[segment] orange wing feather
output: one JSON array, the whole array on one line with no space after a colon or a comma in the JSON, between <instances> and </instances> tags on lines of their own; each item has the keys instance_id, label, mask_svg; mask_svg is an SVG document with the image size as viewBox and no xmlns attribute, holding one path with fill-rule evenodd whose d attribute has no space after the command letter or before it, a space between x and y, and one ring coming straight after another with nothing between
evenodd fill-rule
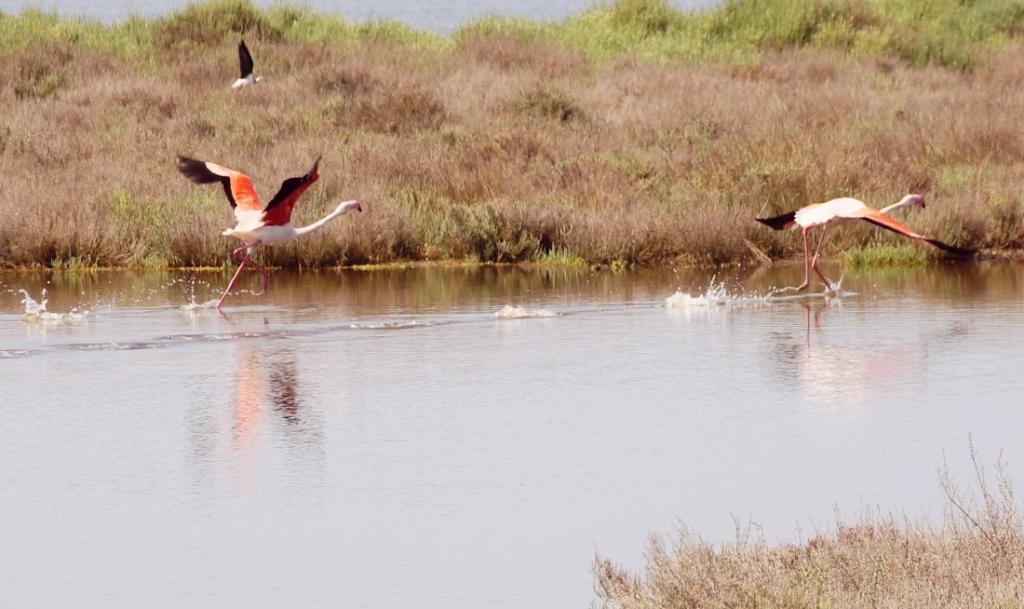
<instances>
[{"instance_id":1,"label":"orange wing feather","mask_svg":"<svg viewBox=\"0 0 1024 609\"><path fill-rule=\"evenodd\" d=\"M263 210L263 206L255 190L249 177L244 174L223 166L186 157L178 156L178 170L191 181L198 184L205 184L219 182L222 186L226 196L239 221L253 212L259 212Z\"/></svg>"},{"instance_id":2,"label":"orange wing feather","mask_svg":"<svg viewBox=\"0 0 1024 609\"><path fill-rule=\"evenodd\" d=\"M947 244L938 240L926 237L906 227L888 215L876 210L872 210L861 218L881 227L913 239L920 240L945 251L962 256L969 256L973 254L974 250L962 248Z\"/></svg>"},{"instance_id":3,"label":"orange wing feather","mask_svg":"<svg viewBox=\"0 0 1024 609\"><path fill-rule=\"evenodd\" d=\"M178 170L193 182L201 184L220 182L239 222L252 219L251 212L262 212L260 218L265 225L284 225L290 222L293 209L297 201L307 189L319 179L320 175L318 169L319 157L306 175L286 179L278 192L265 208L261 202L248 175L217 164L179 156L178 163Z\"/></svg>"},{"instance_id":4,"label":"orange wing feather","mask_svg":"<svg viewBox=\"0 0 1024 609\"><path fill-rule=\"evenodd\" d=\"M872 223L887 229L904 235L914 239L924 239L924 236L901 224L892 217L875 210L872 210L863 216L864 219Z\"/></svg>"},{"instance_id":5,"label":"orange wing feather","mask_svg":"<svg viewBox=\"0 0 1024 609\"><path fill-rule=\"evenodd\" d=\"M239 210L246 211L259 211L263 209L263 205L249 177L242 173L214 163L206 162L206 166L212 173L228 178L231 197Z\"/></svg>"}]
</instances>

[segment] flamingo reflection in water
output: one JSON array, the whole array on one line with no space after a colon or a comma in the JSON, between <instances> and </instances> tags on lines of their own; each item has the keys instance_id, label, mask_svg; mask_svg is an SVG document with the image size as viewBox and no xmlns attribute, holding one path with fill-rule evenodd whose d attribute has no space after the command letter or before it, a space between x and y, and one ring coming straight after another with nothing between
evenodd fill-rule
<instances>
[{"instance_id":1,"label":"flamingo reflection in water","mask_svg":"<svg viewBox=\"0 0 1024 609\"><path fill-rule=\"evenodd\" d=\"M937 352L937 346L955 339L967 330L962 324L955 323L947 329L925 330L916 336L896 337L886 335L868 336L846 325L829 324L826 320L845 314L842 301L831 301L824 305L802 304L805 327L804 337L796 343L793 334L776 334L785 341L780 343L782 359L792 372L792 378L815 410L828 411L846 410L850 413L864 413L872 405L905 394L909 396L922 388L923 379L928 377L929 357Z\"/></svg>"},{"instance_id":2,"label":"flamingo reflection in water","mask_svg":"<svg viewBox=\"0 0 1024 609\"><path fill-rule=\"evenodd\" d=\"M235 397L233 411L233 443L237 451L249 451L265 425L278 429L298 442L307 443L314 437L319 437L318 418L307 411L299 389L299 378L295 351L291 347L271 350L260 349L255 345L244 345L239 352L240 363L235 376ZM283 424L274 425L272 420L263 420L268 416L276 415Z\"/></svg>"},{"instance_id":3,"label":"flamingo reflection in water","mask_svg":"<svg viewBox=\"0 0 1024 609\"><path fill-rule=\"evenodd\" d=\"M239 339L236 346L234 374L230 383L228 409L211 408L211 395L205 391L197 395L190 411L191 450L196 476L194 484L202 489L225 482L239 491L248 492L259 484L263 465L290 467L288 479L307 476L320 477L324 462L322 418L304 400L295 349L289 347L270 347L260 339ZM284 459L277 458L282 451L290 455Z\"/></svg>"}]
</instances>

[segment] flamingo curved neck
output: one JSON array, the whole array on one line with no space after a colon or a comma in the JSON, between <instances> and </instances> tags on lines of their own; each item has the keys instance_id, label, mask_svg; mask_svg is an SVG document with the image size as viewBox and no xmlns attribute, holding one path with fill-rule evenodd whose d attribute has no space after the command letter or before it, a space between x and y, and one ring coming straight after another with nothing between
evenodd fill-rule
<instances>
[{"instance_id":1,"label":"flamingo curved neck","mask_svg":"<svg viewBox=\"0 0 1024 609\"><path fill-rule=\"evenodd\" d=\"M295 229L295 236L300 237L315 232L336 218L351 211L352 207L347 204L341 204L332 212L323 218L306 226Z\"/></svg>"}]
</instances>

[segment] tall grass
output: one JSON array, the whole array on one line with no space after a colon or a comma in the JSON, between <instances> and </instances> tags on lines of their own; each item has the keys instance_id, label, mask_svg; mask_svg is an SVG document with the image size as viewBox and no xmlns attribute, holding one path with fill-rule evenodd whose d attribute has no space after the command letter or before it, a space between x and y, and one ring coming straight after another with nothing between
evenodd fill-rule
<instances>
[{"instance_id":1,"label":"tall grass","mask_svg":"<svg viewBox=\"0 0 1024 609\"><path fill-rule=\"evenodd\" d=\"M657 60L690 59L700 60L743 59L752 60L759 51L814 47L838 50L858 56L888 56L920 65L932 63L969 69L994 49L1020 33L1024 0L982 0L966 2L955 0L787 0L769 3L761 0L726 0L720 8L686 13L673 9L666 0L621 0L598 7L560 23L539 24L520 19L487 18L464 27L459 36L502 33L528 40L553 39L596 59L609 60L625 54Z\"/></svg>"},{"instance_id":2,"label":"tall grass","mask_svg":"<svg viewBox=\"0 0 1024 609\"><path fill-rule=\"evenodd\" d=\"M418 30L388 19L359 23L285 4L263 11L247 0L205 0L161 19L129 19L111 26L80 19L63 19L33 10L15 15L0 13L0 50L58 42L105 50L123 57L141 58L156 50L179 47L220 45L242 34L261 42L294 43L326 42L347 47L369 42L394 43L422 49L449 50L460 42L482 36L509 36L528 41L548 40L580 52L592 59L607 60L625 55L661 60L690 59L709 60L743 57L751 59L760 51L807 47L827 48L864 56L890 56L919 65L932 63L969 69L1024 30L1024 0L785 0L774 2L755 0L726 0L720 7L687 13L671 7L667 0L617 0L603 4L560 22L535 22L518 18L486 17L464 25L450 38Z\"/></svg>"},{"instance_id":3,"label":"tall grass","mask_svg":"<svg viewBox=\"0 0 1024 609\"><path fill-rule=\"evenodd\" d=\"M621 0L554 24L486 18L445 38L389 21L358 23L287 6L261 11L245 0L215 0L157 19L107 25L31 12L0 17L0 266L47 265L75 259L98 265L221 265L231 248L219 232L233 220L219 191L190 184L175 173L174 156L184 152L250 172L264 198L323 153L322 180L303 198L295 218L300 225L328 211L341 197L364 200L366 213L344 218L314 238L268 252L268 263L319 266L441 259L490 261L583 260L590 264L716 263L798 253L794 235L771 233L750 219L839 195L854 195L881 206L911 191L926 194L930 208L904 216L906 223L943 241L1000 249L1019 249L1024 225L1018 185L1024 173L1024 145L1016 118L1024 113L1024 63L1016 37L1022 15L1017 3L802 0L768 3L734 0L708 12L682 13L657 0ZM226 88L235 76L237 38L245 35L267 80L232 97ZM895 240L864 227L849 227L830 236L829 251ZM933 32L960 51L928 43Z\"/></svg>"},{"instance_id":4,"label":"tall grass","mask_svg":"<svg viewBox=\"0 0 1024 609\"><path fill-rule=\"evenodd\" d=\"M992 479L974 458L977 477L973 489L961 489L944 469L941 480L946 499L946 515L940 523L870 513L855 521L838 519L833 531L819 533L802 543L770 545L756 535L742 534L729 544L711 544L685 529L672 542L654 536L647 553L647 565L642 575L635 575L600 557L595 561L596 586L606 608L623 609L762 607L867 609L872 608L929 609L937 607L1009 609L1021 606L1024 590L1024 521L1005 470L1000 466Z\"/></svg>"}]
</instances>

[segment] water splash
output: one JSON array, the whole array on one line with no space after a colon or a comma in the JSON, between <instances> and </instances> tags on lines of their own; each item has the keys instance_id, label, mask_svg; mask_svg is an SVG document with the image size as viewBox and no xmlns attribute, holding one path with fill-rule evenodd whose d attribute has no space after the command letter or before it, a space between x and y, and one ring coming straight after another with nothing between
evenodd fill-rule
<instances>
[{"instance_id":1,"label":"water splash","mask_svg":"<svg viewBox=\"0 0 1024 609\"><path fill-rule=\"evenodd\" d=\"M770 289L767 294L730 294L726 287L724 282L718 282L712 278L707 289L701 294L695 296L679 289L665 300L666 309L677 310L707 308L716 306L765 305L779 302L821 298L838 300L845 296L853 296L854 292L843 291L841 287L842 279L833 284L834 293L827 290L819 292L797 292L791 288L780 289L776 288Z\"/></svg>"},{"instance_id":2,"label":"water splash","mask_svg":"<svg viewBox=\"0 0 1024 609\"><path fill-rule=\"evenodd\" d=\"M22 320L27 323L36 324L57 325L75 323L85 320L90 311L79 311L77 307L68 312L62 313L51 312L47 311L47 302L45 287L41 294L41 301L37 302L25 289L17 290L23 297L21 303L23 307Z\"/></svg>"},{"instance_id":3,"label":"water splash","mask_svg":"<svg viewBox=\"0 0 1024 609\"><path fill-rule=\"evenodd\" d=\"M429 327L438 325L436 322L413 320L407 321L389 321L362 323L353 323L346 326L350 329L357 330L398 330L423 327Z\"/></svg>"},{"instance_id":4,"label":"water splash","mask_svg":"<svg viewBox=\"0 0 1024 609\"><path fill-rule=\"evenodd\" d=\"M844 297L857 295L857 292L844 291L842 288L843 276L839 280L831 284L832 291L823 288L822 291L816 292L809 291L797 292L794 287L778 288L771 288L766 299L774 302L792 300L816 299L821 298L826 300L839 299Z\"/></svg>"},{"instance_id":5,"label":"water splash","mask_svg":"<svg viewBox=\"0 0 1024 609\"><path fill-rule=\"evenodd\" d=\"M750 295L738 295L729 293L724 281L716 281L716 277L712 277L706 290L701 294L695 296L678 289L674 294L666 298L665 305L667 309L681 309L756 303L764 302L767 297L756 294Z\"/></svg>"},{"instance_id":6,"label":"water splash","mask_svg":"<svg viewBox=\"0 0 1024 609\"><path fill-rule=\"evenodd\" d=\"M738 297L729 294L724 282L716 282L713 277L708 287L703 294L693 296L687 292L679 290L665 300L665 306L670 309L681 308L704 307L719 305L726 305L738 300Z\"/></svg>"},{"instance_id":7,"label":"water splash","mask_svg":"<svg viewBox=\"0 0 1024 609\"><path fill-rule=\"evenodd\" d=\"M215 299L200 303L195 302L194 297L189 302L178 307L184 312L189 313L194 313L201 310L208 309L212 309L216 308L218 301Z\"/></svg>"},{"instance_id":8,"label":"water splash","mask_svg":"<svg viewBox=\"0 0 1024 609\"><path fill-rule=\"evenodd\" d=\"M529 309L518 306L506 305L494 314L497 319L518 319L541 318L547 318L556 317L558 314L552 311L544 309Z\"/></svg>"},{"instance_id":9,"label":"water splash","mask_svg":"<svg viewBox=\"0 0 1024 609\"><path fill-rule=\"evenodd\" d=\"M10 359L24 357L30 355L32 351L21 349L15 349L11 350L0 350L0 359Z\"/></svg>"},{"instance_id":10,"label":"water splash","mask_svg":"<svg viewBox=\"0 0 1024 609\"><path fill-rule=\"evenodd\" d=\"M183 284L187 290L188 296L188 302L178 307L184 312L190 314L194 314L202 310L216 308L217 303L216 299L210 300L203 302L197 302L196 296L197 278L193 275L171 280L171 285L178 283Z\"/></svg>"}]
</instances>

